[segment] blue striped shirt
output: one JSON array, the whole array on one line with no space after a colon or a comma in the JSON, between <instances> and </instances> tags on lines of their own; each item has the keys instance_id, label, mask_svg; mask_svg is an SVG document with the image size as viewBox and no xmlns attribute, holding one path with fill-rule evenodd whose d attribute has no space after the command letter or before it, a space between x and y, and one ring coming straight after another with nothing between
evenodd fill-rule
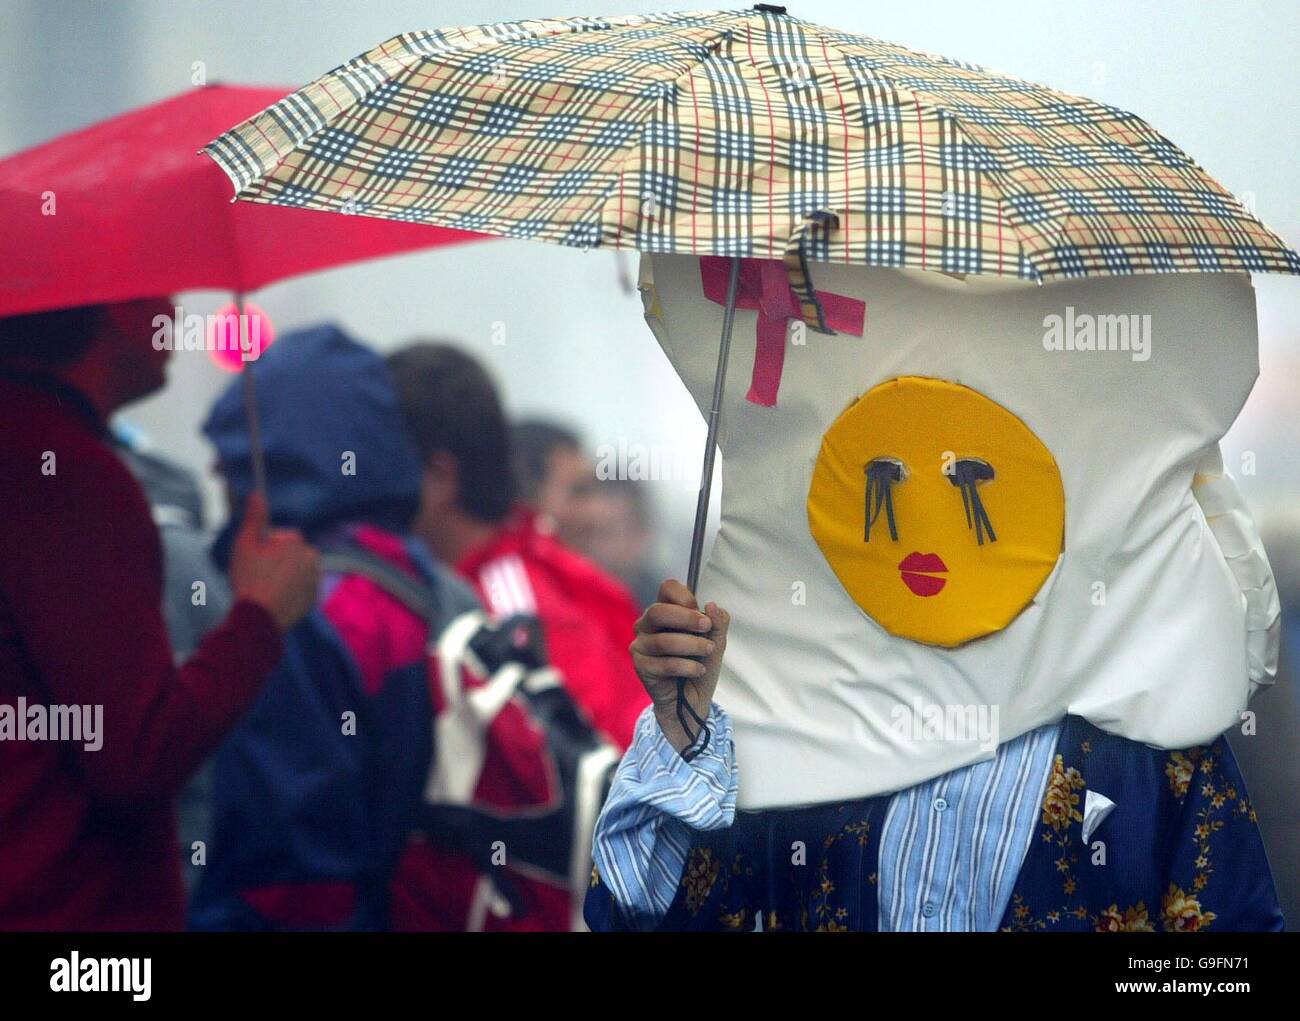
<instances>
[{"instance_id":1,"label":"blue striped shirt","mask_svg":"<svg viewBox=\"0 0 1300 1021\"><path fill-rule=\"evenodd\" d=\"M1031 839L1050 775L1060 724L1039 728L999 747L993 759L982 761L899 792L890 799L882 827L879 862L879 927L881 931L994 931L1002 919Z\"/></svg>"},{"instance_id":2,"label":"blue striped shirt","mask_svg":"<svg viewBox=\"0 0 1300 1021\"><path fill-rule=\"evenodd\" d=\"M882 828L878 893L881 930L995 930L1003 914L1026 853L1050 773L1060 725L1050 724L1000 746L994 757L897 793L890 800ZM639 718L633 742L619 767L596 828L593 857L601 878L635 927L650 928L663 918L676 895L694 831L723 829L734 823L738 780L729 716L714 703L708 716L714 739L701 755L688 764L666 740L650 708Z\"/></svg>"}]
</instances>

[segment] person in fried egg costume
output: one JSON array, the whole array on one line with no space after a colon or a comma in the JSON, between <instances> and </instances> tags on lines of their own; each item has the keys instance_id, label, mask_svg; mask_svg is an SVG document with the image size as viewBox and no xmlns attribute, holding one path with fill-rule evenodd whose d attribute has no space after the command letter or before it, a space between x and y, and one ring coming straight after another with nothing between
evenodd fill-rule
<instances>
[{"instance_id":1,"label":"person in fried egg costume","mask_svg":"<svg viewBox=\"0 0 1300 1021\"><path fill-rule=\"evenodd\" d=\"M1245 274L1142 275L1041 284L906 270L818 264L814 283L838 330L832 337L789 328L771 264L744 261L719 442L725 473L719 531L695 595L671 580L639 623L633 655L654 705L643 715L597 827L586 917L592 928L1271 930L1283 926L1252 807L1223 731L1253 726L1247 700L1275 674L1279 609L1271 573L1252 521L1221 461L1218 443L1244 404L1258 371L1254 292ZM727 260L645 255L640 280L648 325L699 405L707 412L723 311L718 282ZM673 708L680 675L704 733L694 733Z\"/></svg>"}]
</instances>

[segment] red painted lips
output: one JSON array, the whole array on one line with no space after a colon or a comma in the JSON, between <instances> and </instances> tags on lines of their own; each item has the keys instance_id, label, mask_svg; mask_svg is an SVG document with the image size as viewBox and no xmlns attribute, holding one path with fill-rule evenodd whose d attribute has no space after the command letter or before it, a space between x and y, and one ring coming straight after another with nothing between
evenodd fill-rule
<instances>
[{"instance_id":1,"label":"red painted lips","mask_svg":"<svg viewBox=\"0 0 1300 1021\"><path fill-rule=\"evenodd\" d=\"M902 580L915 595L925 597L936 595L942 590L946 583L946 578L935 576L947 572L947 566L937 554L912 552L898 564Z\"/></svg>"}]
</instances>

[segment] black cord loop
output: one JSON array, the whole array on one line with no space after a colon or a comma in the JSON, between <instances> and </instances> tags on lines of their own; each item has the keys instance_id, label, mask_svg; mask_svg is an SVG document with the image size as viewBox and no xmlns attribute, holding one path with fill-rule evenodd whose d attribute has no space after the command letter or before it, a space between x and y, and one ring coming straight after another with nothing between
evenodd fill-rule
<instances>
[{"instance_id":1,"label":"black cord loop","mask_svg":"<svg viewBox=\"0 0 1300 1021\"><path fill-rule=\"evenodd\" d=\"M679 723L690 742L686 750L681 753L685 761L690 762L707 749L711 738L711 731L705 719L700 717L688 701L685 691L687 678L677 678L676 712ZM695 721L699 729L693 732L686 718L687 714Z\"/></svg>"}]
</instances>

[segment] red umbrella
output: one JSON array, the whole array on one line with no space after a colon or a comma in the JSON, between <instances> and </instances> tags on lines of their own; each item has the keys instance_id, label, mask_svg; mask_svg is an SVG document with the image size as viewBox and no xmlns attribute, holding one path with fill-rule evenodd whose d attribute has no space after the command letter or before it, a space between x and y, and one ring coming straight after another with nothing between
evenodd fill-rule
<instances>
[{"instance_id":1,"label":"red umbrella","mask_svg":"<svg viewBox=\"0 0 1300 1021\"><path fill-rule=\"evenodd\" d=\"M0 266L0 317L78 305L152 297L189 289L214 288L244 294L289 276L374 257L482 238L471 232L355 216L330 216L314 210L235 203L227 175L197 151L219 133L283 98L290 89L209 85L67 134L0 161Z\"/></svg>"},{"instance_id":2,"label":"red umbrella","mask_svg":"<svg viewBox=\"0 0 1300 1021\"><path fill-rule=\"evenodd\" d=\"M243 121L284 97L290 89L209 85L59 137L0 161L0 264L0 317L64 307L131 300L206 288L232 290L237 297L289 276L375 257L483 238L471 232L357 216L333 216L313 210L235 202L227 175L197 151L230 125ZM252 372L243 372L253 445L255 477L263 489Z\"/></svg>"}]
</instances>

